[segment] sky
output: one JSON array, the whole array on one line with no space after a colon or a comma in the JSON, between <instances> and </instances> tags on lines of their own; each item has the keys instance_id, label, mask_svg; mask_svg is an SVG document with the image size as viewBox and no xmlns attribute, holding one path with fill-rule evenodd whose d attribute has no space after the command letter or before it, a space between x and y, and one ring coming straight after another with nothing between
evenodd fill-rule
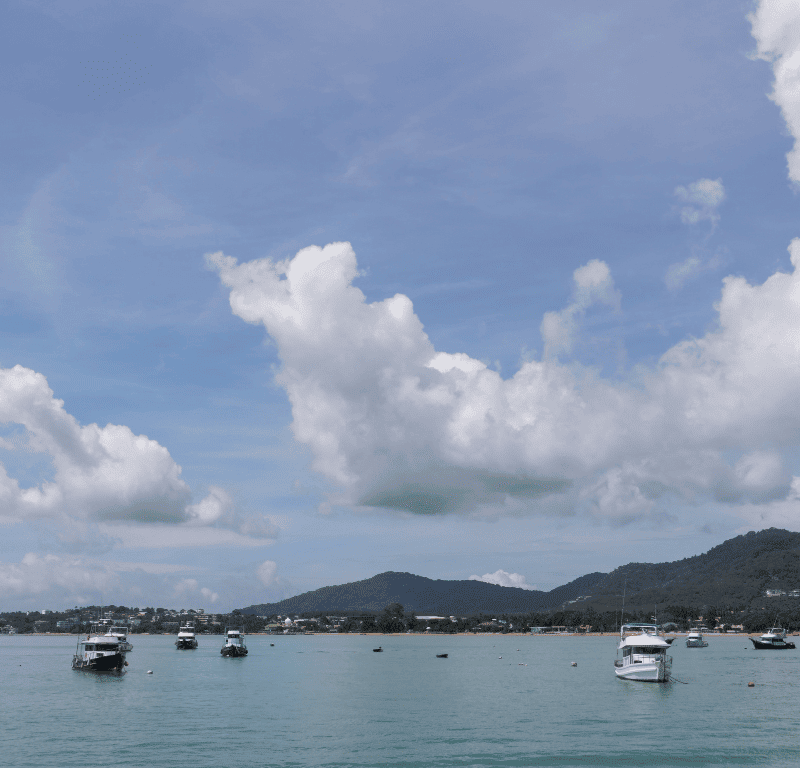
<instances>
[{"instance_id":1,"label":"sky","mask_svg":"<svg viewBox=\"0 0 800 768\"><path fill-rule=\"evenodd\" d=\"M800 1L658 3L404 2L45 2L9 0L0 31L2 123L0 209L0 610L42 610L97 603L230 610L392 570L548 590L590 572L693 556L746 531L800 525Z\"/></svg>"}]
</instances>

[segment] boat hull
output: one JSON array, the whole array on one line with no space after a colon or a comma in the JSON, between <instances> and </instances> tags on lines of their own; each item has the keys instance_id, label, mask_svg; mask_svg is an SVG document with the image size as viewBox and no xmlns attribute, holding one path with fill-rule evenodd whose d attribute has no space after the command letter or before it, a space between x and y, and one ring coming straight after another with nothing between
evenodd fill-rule
<instances>
[{"instance_id":1,"label":"boat hull","mask_svg":"<svg viewBox=\"0 0 800 768\"><path fill-rule=\"evenodd\" d=\"M86 660L77 656L73 657L72 666L72 670L96 672L113 672L122 673L126 664L125 659L123 654L109 654L101 657L93 658Z\"/></svg>"},{"instance_id":2,"label":"boat hull","mask_svg":"<svg viewBox=\"0 0 800 768\"><path fill-rule=\"evenodd\" d=\"M615 673L619 679L623 679L644 682L656 682L660 683L669 681L670 665L663 662L655 663L638 663L626 665L622 667L615 667Z\"/></svg>"},{"instance_id":3,"label":"boat hull","mask_svg":"<svg viewBox=\"0 0 800 768\"><path fill-rule=\"evenodd\" d=\"M771 642L764 642L758 639L750 638L756 650L784 650L795 649L795 644L790 642L773 643Z\"/></svg>"},{"instance_id":4,"label":"boat hull","mask_svg":"<svg viewBox=\"0 0 800 768\"><path fill-rule=\"evenodd\" d=\"M228 657L232 658L243 657L247 655L249 651L245 648L242 648L234 646L225 646L219 651L224 657Z\"/></svg>"},{"instance_id":5,"label":"boat hull","mask_svg":"<svg viewBox=\"0 0 800 768\"><path fill-rule=\"evenodd\" d=\"M178 640L175 644L177 649L180 650L196 649L198 646L197 640Z\"/></svg>"},{"instance_id":6,"label":"boat hull","mask_svg":"<svg viewBox=\"0 0 800 768\"><path fill-rule=\"evenodd\" d=\"M686 640L686 648L694 648L707 647L708 643L704 641L700 640L701 641L695 640Z\"/></svg>"}]
</instances>

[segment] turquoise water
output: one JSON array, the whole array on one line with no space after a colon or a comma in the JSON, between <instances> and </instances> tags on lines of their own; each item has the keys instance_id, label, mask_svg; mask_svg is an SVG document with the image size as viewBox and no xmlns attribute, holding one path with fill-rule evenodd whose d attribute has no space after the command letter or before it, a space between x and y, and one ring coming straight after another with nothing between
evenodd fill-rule
<instances>
[{"instance_id":1,"label":"turquoise water","mask_svg":"<svg viewBox=\"0 0 800 768\"><path fill-rule=\"evenodd\" d=\"M687 684L648 684L616 680L613 670L614 638L551 637L345 636L248 636L249 657L226 660L219 655L221 637L201 636L197 651L176 651L170 636L133 636L127 675L118 678L70 670L74 640L66 637L0 636L0 702L0 762L7 766L170 766L176 768L288 766L613 766L800 765L800 651L762 652L751 650L746 638L710 638L707 649L687 649L679 638L673 650L673 675ZM380 643L385 653L371 652ZM434 658L447 651L449 659Z\"/></svg>"}]
</instances>

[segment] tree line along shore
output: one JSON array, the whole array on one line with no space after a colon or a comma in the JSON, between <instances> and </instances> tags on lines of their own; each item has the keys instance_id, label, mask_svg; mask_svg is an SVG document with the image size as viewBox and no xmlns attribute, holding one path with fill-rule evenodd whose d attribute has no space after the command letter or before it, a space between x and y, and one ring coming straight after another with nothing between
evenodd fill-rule
<instances>
[{"instance_id":1,"label":"tree line along shore","mask_svg":"<svg viewBox=\"0 0 800 768\"><path fill-rule=\"evenodd\" d=\"M800 607L787 607L777 614L764 608L722 607L709 606L691 607L672 605L647 611L638 610L597 612L591 609L560 610L509 615L437 616L421 616L397 603L392 603L379 612L341 613L335 611L287 615L260 616L236 610L229 613L209 614L196 609L131 608L124 606L90 606L63 611L0 612L0 633L29 634L76 634L87 631L98 620L127 627L130 634L176 634L181 626L192 624L198 634L222 634L228 626L242 627L247 634L477 634L486 633L509 634L553 634L562 633L596 635L618 633L621 622L659 623L669 631L680 633L701 622L707 632L751 634L762 632L777 624L792 632L800 630Z\"/></svg>"}]
</instances>

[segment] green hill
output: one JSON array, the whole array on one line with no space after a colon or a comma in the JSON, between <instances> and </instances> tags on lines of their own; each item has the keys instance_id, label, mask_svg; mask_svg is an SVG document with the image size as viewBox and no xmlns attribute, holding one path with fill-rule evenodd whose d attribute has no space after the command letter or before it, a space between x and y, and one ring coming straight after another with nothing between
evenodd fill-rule
<instances>
[{"instance_id":1,"label":"green hill","mask_svg":"<svg viewBox=\"0 0 800 768\"><path fill-rule=\"evenodd\" d=\"M779 608L785 604L800 607L800 598L765 597L766 590L800 590L800 533L772 528L732 538L700 555L674 562L656 563L629 563L607 574L591 573L548 592L499 586L472 580L437 580L402 572L386 572L365 580L319 589L277 602L254 605L244 609L244 613L262 615L282 614L377 612L392 603L400 603L408 610L424 615L519 614L567 607L581 610L614 611L619 609L625 591L627 608L649 610L655 605L701 606L705 605L749 607L767 605Z\"/></svg>"},{"instance_id":2,"label":"green hill","mask_svg":"<svg viewBox=\"0 0 800 768\"><path fill-rule=\"evenodd\" d=\"M435 580L408 573L389 571L364 580L341 585L325 587L274 603L256 605L243 609L244 613L263 615L277 614L378 612L391 603L400 603L408 610L423 615L467 615L483 613L511 614L550 609L586 593L597 580L606 576L601 573L590 574L549 592L499 586L474 580Z\"/></svg>"}]
</instances>

